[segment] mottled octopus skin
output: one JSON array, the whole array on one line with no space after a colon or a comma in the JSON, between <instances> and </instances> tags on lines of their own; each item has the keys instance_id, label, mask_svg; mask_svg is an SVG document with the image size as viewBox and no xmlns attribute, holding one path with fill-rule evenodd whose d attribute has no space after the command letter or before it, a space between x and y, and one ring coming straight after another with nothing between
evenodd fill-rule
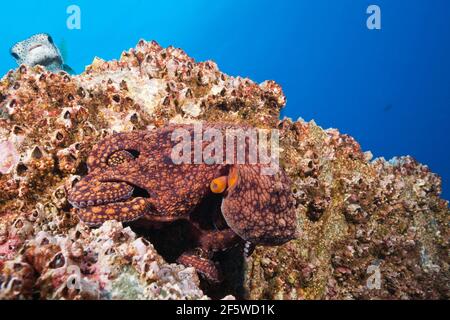
<instances>
[{"instance_id":1,"label":"mottled octopus skin","mask_svg":"<svg viewBox=\"0 0 450 320\"><path fill-rule=\"evenodd\" d=\"M68 201L75 207L81 220L90 225L98 225L108 220L127 222L139 219L168 222L180 219L189 219L190 215L203 199L211 194L210 183L216 178L228 175L233 170L238 173L236 183L224 190L221 208L222 214L229 228L204 234L199 241L199 247L204 254L202 257L189 253L182 255L178 262L194 267L209 280L218 281L219 277L213 263L208 260L211 252L225 249L241 241L249 242L253 245L280 245L296 237L297 233L297 225L293 199L289 180L281 167L275 175L261 175L262 164L249 164L247 158L245 164L207 164L203 162L199 164L174 164L171 157L172 150L179 141L172 141L172 134L175 129L183 128L189 131L193 142L194 130L193 125L169 125L169 126L151 131L137 131L115 134L99 142L93 149L87 160L89 173L69 191ZM209 128L219 129L224 133L226 129L243 128L237 125L217 124L202 124L203 132ZM210 143L204 141L203 149ZM222 144L226 149L226 138Z\"/></svg>"}]
</instances>

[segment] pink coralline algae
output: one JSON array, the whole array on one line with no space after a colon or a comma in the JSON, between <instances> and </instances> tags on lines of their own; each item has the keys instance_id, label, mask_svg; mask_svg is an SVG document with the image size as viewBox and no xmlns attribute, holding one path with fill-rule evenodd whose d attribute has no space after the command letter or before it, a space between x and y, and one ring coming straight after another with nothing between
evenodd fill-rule
<instances>
[{"instance_id":1,"label":"pink coralline algae","mask_svg":"<svg viewBox=\"0 0 450 320\"><path fill-rule=\"evenodd\" d=\"M410 157L402 157L391 160L372 159L370 152L364 152L353 138L334 129L324 130L313 122L280 120L280 111L287 102L281 87L271 80L258 84L248 79L228 76L220 71L214 62L196 62L179 48L163 48L155 42L140 41L135 48L123 53L119 60L107 62L97 58L81 75L71 76L65 73L51 73L38 66L33 68L23 66L6 74L0 82L0 299L193 299L222 298L230 294L241 298L264 299L449 299L449 204L440 198L441 180L426 167ZM140 226L108 221L97 229L91 228L80 220L68 200L69 191L88 174L87 159L95 144L116 132L150 131L172 124L187 124L201 121L211 123L223 122L280 130L281 164L292 182L291 189L295 204L295 214L300 231L299 238L277 247L257 247L249 258L244 256L240 247L218 254L217 258L224 267L224 281L216 287L203 283L193 268L177 264L178 248L189 249L193 242L185 224ZM211 205L202 211L212 212Z\"/></svg>"},{"instance_id":2,"label":"pink coralline algae","mask_svg":"<svg viewBox=\"0 0 450 320\"><path fill-rule=\"evenodd\" d=\"M0 173L2 174L6 174L10 173L12 169L16 166L19 160L19 156L17 151L13 143L9 141L4 141L0 143Z\"/></svg>"}]
</instances>

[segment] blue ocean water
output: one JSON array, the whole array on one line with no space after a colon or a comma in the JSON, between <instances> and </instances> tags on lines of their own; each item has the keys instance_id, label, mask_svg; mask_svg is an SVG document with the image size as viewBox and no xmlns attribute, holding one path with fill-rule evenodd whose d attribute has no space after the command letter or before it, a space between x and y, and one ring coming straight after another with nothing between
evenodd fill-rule
<instances>
[{"instance_id":1,"label":"blue ocean water","mask_svg":"<svg viewBox=\"0 0 450 320\"><path fill-rule=\"evenodd\" d=\"M269 0L189 1L132 1L45 0L39 1L11 1L3 3L0 15L0 71L2 75L15 66L14 60L9 56L9 47L35 33L46 32L52 34L56 44L65 48L67 63L79 73L97 56L106 59L118 58L122 50L134 47L139 39L155 40L164 46L172 45L180 47L197 60L215 60L221 70L229 74L247 77L259 82L270 78L281 84L289 101L282 115L294 118L312 119L325 128L334 127L355 137L365 150L371 150L375 156L390 157L404 155L411 155L443 177L444 197L450 200L450 0L370 0L313 0L273 1ZM66 10L69 5L78 5L81 10L81 30L69 30L66 25L67 16ZM366 9L373 3L381 8L381 30L368 30Z\"/></svg>"}]
</instances>

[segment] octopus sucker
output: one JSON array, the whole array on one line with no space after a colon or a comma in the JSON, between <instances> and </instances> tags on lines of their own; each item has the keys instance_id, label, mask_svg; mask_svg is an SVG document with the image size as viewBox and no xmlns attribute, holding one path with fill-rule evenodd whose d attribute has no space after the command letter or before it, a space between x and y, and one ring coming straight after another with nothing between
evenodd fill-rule
<instances>
[{"instance_id":1,"label":"octopus sucker","mask_svg":"<svg viewBox=\"0 0 450 320\"><path fill-rule=\"evenodd\" d=\"M121 222L128 222L133 221L145 215L148 209L149 203L143 198L135 198L124 202L120 202L99 206L94 206L78 210L78 214L81 220L82 220L87 224L92 226L99 225L108 220L115 220Z\"/></svg>"},{"instance_id":2,"label":"octopus sucker","mask_svg":"<svg viewBox=\"0 0 450 320\"><path fill-rule=\"evenodd\" d=\"M210 188L213 193L223 193L225 190L227 186L227 177L225 176L223 176L212 180L211 185L210 183Z\"/></svg>"}]
</instances>

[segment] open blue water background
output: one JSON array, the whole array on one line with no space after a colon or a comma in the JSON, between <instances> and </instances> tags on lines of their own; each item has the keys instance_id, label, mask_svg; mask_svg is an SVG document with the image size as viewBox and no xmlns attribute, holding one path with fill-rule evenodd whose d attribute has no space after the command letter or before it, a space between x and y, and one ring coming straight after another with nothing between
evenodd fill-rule
<instances>
[{"instance_id":1,"label":"open blue water background","mask_svg":"<svg viewBox=\"0 0 450 320\"><path fill-rule=\"evenodd\" d=\"M198 61L211 59L217 62L221 70L229 74L248 77L258 82L271 78L281 84L289 101L282 114L294 118L312 119L325 128L334 127L355 137L365 150L371 150L375 156L390 157L404 155L411 155L443 177L444 197L450 200L450 1L446 0L313 0L280 1L262 0L219 1L137 1L42 0L38 1L7 1L1 3L0 20L0 71L2 75L15 66L8 49L16 42L38 32L49 32L58 44L64 46L67 53L66 62L79 73L97 56L106 59L118 58L122 50L134 47L139 39L154 39L164 46L172 45L182 48ZM380 5L382 12L382 30L371 31L366 28L366 8L371 4ZM66 26L66 8L73 3L81 7L81 30L69 30Z\"/></svg>"}]
</instances>

